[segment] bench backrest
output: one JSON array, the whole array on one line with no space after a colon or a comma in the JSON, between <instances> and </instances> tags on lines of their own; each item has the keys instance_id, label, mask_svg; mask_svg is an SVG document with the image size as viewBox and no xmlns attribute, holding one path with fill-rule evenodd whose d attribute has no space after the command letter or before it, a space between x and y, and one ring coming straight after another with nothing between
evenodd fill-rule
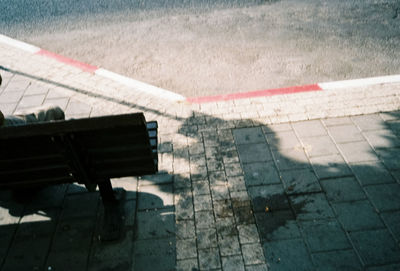
<instances>
[{"instance_id":1,"label":"bench backrest","mask_svg":"<svg viewBox=\"0 0 400 271\"><path fill-rule=\"evenodd\" d=\"M75 182L84 183L96 183L100 180L111 178L129 176L137 176L156 173L158 161L157 156L157 122L146 122L143 113L120 115L32 124L21 126L0 128L0 187L23 186L38 184Z\"/></svg>"}]
</instances>

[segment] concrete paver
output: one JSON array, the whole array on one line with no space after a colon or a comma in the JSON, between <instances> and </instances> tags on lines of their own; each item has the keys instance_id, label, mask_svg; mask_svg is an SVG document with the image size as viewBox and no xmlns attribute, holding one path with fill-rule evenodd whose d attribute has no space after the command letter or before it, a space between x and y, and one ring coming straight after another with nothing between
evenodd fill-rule
<instances>
[{"instance_id":1,"label":"concrete paver","mask_svg":"<svg viewBox=\"0 0 400 271\"><path fill-rule=\"evenodd\" d=\"M395 84L259 98L204 104L178 104L169 102L45 58L0 45L0 73L4 80L0 90L0 109L6 114L48 103L57 104L65 110L67 119L143 111L147 119L159 121L159 175L113 180L113 186L126 189L124 235L119 242L105 243L98 240L103 209L98 192L88 193L81 185L73 184L51 187L40 191L26 202L18 202L10 191L0 191L0 270L15 270L20 267L32 270L61 270L73 263L74 270L332 270L340 269L395 270L400 264L399 249L400 193L399 162L400 85Z\"/></svg>"}]
</instances>

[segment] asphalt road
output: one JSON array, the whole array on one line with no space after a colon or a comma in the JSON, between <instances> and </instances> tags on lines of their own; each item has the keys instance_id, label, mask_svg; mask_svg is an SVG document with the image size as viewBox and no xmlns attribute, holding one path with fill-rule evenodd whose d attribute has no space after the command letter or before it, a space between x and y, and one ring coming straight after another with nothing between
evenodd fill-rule
<instances>
[{"instance_id":1,"label":"asphalt road","mask_svg":"<svg viewBox=\"0 0 400 271\"><path fill-rule=\"evenodd\" d=\"M319 82L395 74L400 74L400 0L283 0L279 1L251 0L112 0L0 0L0 33L31 43L48 50L91 64L95 65L189 96L202 96L307 84Z\"/></svg>"}]
</instances>

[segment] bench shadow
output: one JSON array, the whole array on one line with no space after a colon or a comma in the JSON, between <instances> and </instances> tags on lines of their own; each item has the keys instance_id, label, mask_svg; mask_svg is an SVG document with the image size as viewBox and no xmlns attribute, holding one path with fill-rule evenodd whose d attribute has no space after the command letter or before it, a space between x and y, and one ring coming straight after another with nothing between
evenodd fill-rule
<instances>
[{"instance_id":1,"label":"bench shadow","mask_svg":"<svg viewBox=\"0 0 400 271\"><path fill-rule=\"evenodd\" d=\"M28 198L23 199L21 193L5 190L0 191L0 242L0 270L130 270L134 268L145 267L149 260L158 262L161 248L170 253L173 262L165 257L163 267L171 266L171 271L175 265L175 257L171 253L175 251L174 225L175 221L172 206L164 206L162 199L150 193L142 193L131 190L115 189L118 199L118 194L124 194L120 199L120 205L123 210L123 234L119 240L106 242L101 240L102 225L104 216L104 208L98 191L94 192L87 192L83 186L74 184L49 186L38 190ZM144 208L146 204L153 204L159 208Z\"/></svg>"}]
</instances>

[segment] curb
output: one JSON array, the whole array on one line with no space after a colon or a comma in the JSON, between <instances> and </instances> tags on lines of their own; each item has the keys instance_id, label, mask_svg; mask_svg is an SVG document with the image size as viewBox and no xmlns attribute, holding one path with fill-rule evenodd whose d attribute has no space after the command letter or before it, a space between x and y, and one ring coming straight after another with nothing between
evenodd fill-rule
<instances>
[{"instance_id":1,"label":"curb","mask_svg":"<svg viewBox=\"0 0 400 271\"><path fill-rule=\"evenodd\" d=\"M278 95L317 91L324 91L341 89L355 87L362 87L382 84L395 83L400 83L400 75L394 75L374 77L358 79L318 83L309 85L297 86L281 88L263 90L211 96L195 97L187 98L181 95L134 79L94 66L77 61L48 51L42 49L33 45L20 41L11 38L0 34L0 42L16 48L18 48L30 53L44 56L73 67L81 69L82 71L91 73L114 81L124 85L149 94L177 102L183 102L200 104L204 103L217 102L241 99L263 97Z\"/></svg>"},{"instance_id":2,"label":"curb","mask_svg":"<svg viewBox=\"0 0 400 271\"><path fill-rule=\"evenodd\" d=\"M176 102L182 102L187 99L183 96L178 94L155 86L109 71L105 69L84 63L47 51L33 45L20 41L11 38L0 34L0 43L2 43L25 51L32 54L39 55L50 58L57 61L67 65L72 66L81 70L87 72L109 79L124 85L130 87L134 88L139 91L144 92L148 94L156 96L159 98L164 98Z\"/></svg>"},{"instance_id":3,"label":"curb","mask_svg":"<svg viewBox=\"0 0 400 271\"><path fill-rule=\"evenodd\" d=\"M321 91L326 91L333 90L356 87L363 87L382 84L395 83L400 83L400 75L390 75L388 76L383 76L349 80L337 81L320 83L309 85L297 86L282 88L264 90L248 92L230 94L224 95L210 96L187 98L186 101L190 103L195 103L199 104L204 103L217 102L241 99L250 98L262 97L286 94L292 94L304 92Z\"/></svg>"}]
</instances>

